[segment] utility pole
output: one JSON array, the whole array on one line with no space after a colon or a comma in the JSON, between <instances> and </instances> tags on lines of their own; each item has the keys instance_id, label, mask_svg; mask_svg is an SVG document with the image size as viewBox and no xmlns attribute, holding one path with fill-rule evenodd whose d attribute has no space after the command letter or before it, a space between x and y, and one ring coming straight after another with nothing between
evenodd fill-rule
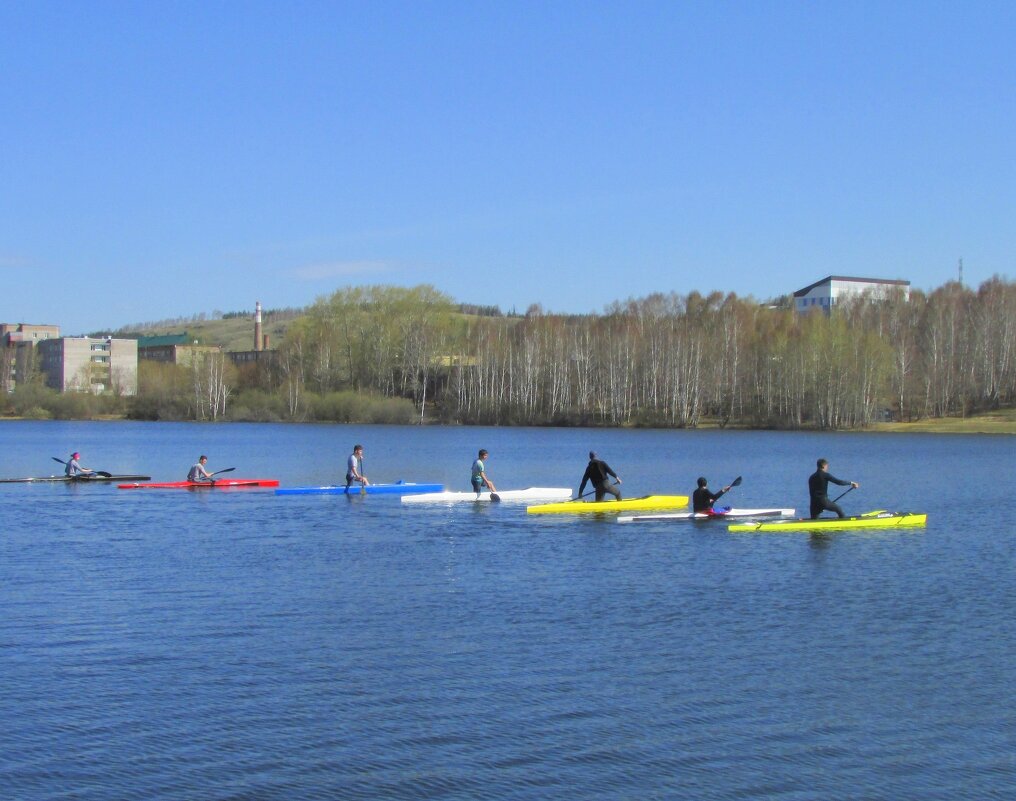
<instances>
[{"instance_id":1,"label":"utility pole","mask_svg":"<svg viewBox=\"0 0 1016 801\"><path fill-rule=\"evenodd\" d=\"M958 280L960 285L963 286L963 260L964 259L960 258L958 264Z\"/></svg>"}]
</instances>

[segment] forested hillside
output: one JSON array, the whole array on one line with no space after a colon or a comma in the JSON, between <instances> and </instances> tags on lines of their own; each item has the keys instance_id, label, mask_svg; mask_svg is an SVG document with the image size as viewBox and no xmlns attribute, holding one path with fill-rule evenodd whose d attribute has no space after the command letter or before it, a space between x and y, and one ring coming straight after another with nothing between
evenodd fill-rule
<instances>
[{"instance_id":1,"label":"forested hillside","mask_svg":"<svg viewBox=\"0 0 1016 801\"><path fill-rule=\"evenodd\" d=\"M696 426L707 420L753 426L851 428L886 419L906 420L962 414L1012 404L1016 398L1016 284L996 277L975 291L951 282L934 291L876 301L862 298L840 304L829 317L819 312L802 315L727 294L657 295L615 303L602 314L585 316L546 315L533 308L523 319L462 317L453 313L453 301L427 286L409 290L386 287L341 290L319 302L288 330L274 382L291 399L286 413L298 418L303 394L348 390L412 399L419 415L466 423Z\"/></svg>"},{"instance_id":2,"label":"forested hillside","mask_svg":"<svg viewBox=\"0 0 1016 801\"><path fill-rule=\"evenodd\" d=\"M452 422L468 424L533 424L692 427L708 424L787 428L850 429L885 421L915 421L1010 407L1016 403L1016 283L996 277L973 290L953 281L927 294L917 291L880 300L860 297L839 304L829 316L818 310L804 315L729 294L659 294L615 303L598 315L549 315L534 305L524 316L503 316L495 309L470 309L469 315L452 299L429 286L344 288L280 322L272 352L259 363L237 368L224 356L187 367L141 362L139 395L135 398L55 397L40 386L19 387L8 399L9 411L32 416L85 417L105 412L154 419L334 420L349 422ZM250 319L226 320L237 339L253 336Z\"/></svg>"}]
</instances>

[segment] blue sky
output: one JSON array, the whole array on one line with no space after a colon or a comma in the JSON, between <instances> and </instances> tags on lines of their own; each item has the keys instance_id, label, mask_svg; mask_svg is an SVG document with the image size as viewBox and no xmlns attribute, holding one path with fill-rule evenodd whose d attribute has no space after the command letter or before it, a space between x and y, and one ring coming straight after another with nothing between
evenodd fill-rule
<instances>
[{"instance_id":1,"label":"blue sky","mask_svg":"<svg viewBox=\"0 0 1016 801\"><path fill-rule=\"evenodd\" d=\"M1016 273L1016 47L1016 3L566 2L291 2L55 3L0 0L0 322L57 323L69 334L200 312L300 306L348 284L432 284L461 302L573 312L601 311L607 303L661 291L719 290L765 298L793 291L829 274L904 278L927 290L956 277L961 257L967 284Z\"/></svg>"}]
</instances>

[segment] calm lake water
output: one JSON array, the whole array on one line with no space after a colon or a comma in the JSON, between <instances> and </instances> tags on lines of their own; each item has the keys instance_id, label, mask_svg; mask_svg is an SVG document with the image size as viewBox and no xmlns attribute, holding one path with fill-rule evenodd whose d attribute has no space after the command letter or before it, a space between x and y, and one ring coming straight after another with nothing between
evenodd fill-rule
<instances>
[{"instance_id":1,"label":"calm lake water","mask_svg":"<svg viewBox=\"0 0 1016 801\"><path fill-rule=\"evenodd\" d=\"M119 423L0 423L0 477L47 475L74 449L91 468L177 481L202 452L213 470L236 466L233 476L272 477L289 486L338 482L354 442L365 445L365 473L374 481L437 481L464 491L477 448L489 449L488 472L500 489L577 485L592 447L622 475L624 494L689 493L703 474L714 488L745 477L727 499L738 506L807 506L806 480L819 456L829 458L831 473L862 484L841 501L849 514L880 508L928 512L927 529L859 533L735 535L714 524L619 525L611 520L529 515L518 505L403 506L396 497L277 496L271 491L121 491L112 486L0 485L0 789L11 799L272 799L1010 799L1016 797L1016 584L1014 438L965 436Z\"/></svg>"}]
</instances>

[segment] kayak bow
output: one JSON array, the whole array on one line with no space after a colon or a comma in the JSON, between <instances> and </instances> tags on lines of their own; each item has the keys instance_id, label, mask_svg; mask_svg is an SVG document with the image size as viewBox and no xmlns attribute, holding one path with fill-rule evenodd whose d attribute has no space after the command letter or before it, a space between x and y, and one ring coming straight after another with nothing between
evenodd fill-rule
<instances>
[{"instance_id":1,"label":"kayak bow","mask_svg":"<svg viewBox=\"0 0 1016 801\"><path fill-rule=\"evenodd\" d=\"M213 481L199 482L184 481L145 483L138 482L118 484L118 489L134 489L141 488L164 489L221 489L240 488L277 487L280 481L272 479L243 479L232 478L228 479L217 479Z\"/></svg>"},{"instance_id":2,"label":"kayak bow","mask_svg":"<svg viewBox=\"0 0 1016 801\"><path fill-rule=\"evenodd\" d=\"M736 532L818 531L885 528L922 527L926 525L927 515L922 513L902 513L882 511L876 511L853 517L836 518L801 519L786 521L777 521L730 524L727 531Z\"/></svg>"},{"instance_id":3,"label":"kayak bow","mask_svg":"<svg viewBox=\"0 0 1016 801\"><path fill-rule=\"evenodd\" d=\"M431 483L411 483L399 481L391 484L371 484L363 487L358 483L352 485L347 488L345 485L336 485L313 487L296 487L275 489L275 495L337 494L344 495L428 493L440 492L443 488L443 484Z\"/></svg>"},{"instance_id":4,"label":"kayak bow","mask_svg":"<svg viewBox=\"0 0 1016 801\"><path fill-rule=\"evenodd\" d=\"M618 517L617 523L660 521L702 521L744 518L775 517L792 517L796 510L792 508L775 508L743 509L727 507L716 509L713 514L688 512L689 513L667 513Z\"/></svg>"},{"instance_id":5,"label":"kayak bow","mask_svg":"<svg viewBox=\"0 0 1016 801\"><path fill-rule=\"evenodd\" d=\"M71 477L62 474L61 476L36 477L0 479L0 483L96 483L100 482L107 483L115 481L148 481L152 477L141 475L110 475L106 476L94 475Z\"/></svg>"},{"instance_id":6,"label":"kayak bow","mask_svg":"<svg viewBox=\"0 0 1016 801\"><path fill-rule=\"evenodd\" d=\"M543 500L547 501L568 499L571 495L571 490L567 488L552 488L532 487L528 489L500 491L492 494L502 501L536 501ZM466 502L492 502L491 493L486 491L479 494L472 492L458 492L448 491L406 496L402 498L402 503L443 503Z\"/></svg>"},{"instance_id":7,"label":"kayak bow","mask_svg":"<svg viewBox=\"0 0 1016 801\"><path fill-rule=\"evenodd\" d=\"M532 514L559 513L616 513L620 511L680 508L688 505L689 497L681 495L670 496L660 495L652 495L637 498L596 502L592 501L575 500L558 503L551 503L527 507L527 513Z\"/></svg>"}]
</instances>

